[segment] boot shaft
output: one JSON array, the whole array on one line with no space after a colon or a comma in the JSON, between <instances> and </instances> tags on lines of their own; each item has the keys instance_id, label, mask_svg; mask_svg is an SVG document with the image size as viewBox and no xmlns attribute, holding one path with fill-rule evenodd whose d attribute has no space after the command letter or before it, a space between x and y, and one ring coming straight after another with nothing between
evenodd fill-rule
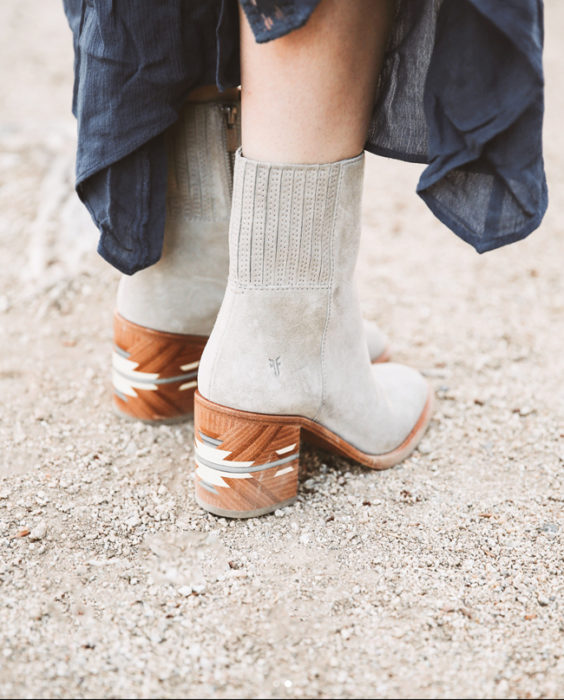
<instances>
[{"instance_id":1,"label":"boot shaft","mask_svg":"<svg viewBox=\"0 0 564 700\"><path fill-rule=\"evenodd\" d=\"M179 121L167 133L168 180L167 187L167 219L179 217L186 220L213 222L228 219L231 207L231 202L234 158L241 139L240 110L240 101L185 103Z\"/></svg>"},{"instance_id":2,"label":"boot shaft","mask_svg":"<svg viewBox=\"0 0 564 700\"><path fill-rule=\"evenodd\" d=\"M333 356L353 357L353 363L368 362L362 323L352 281L360 235L360 211L364 156L337 163L320 165L287 165L262 163L246 159L238 153L235 165L233 204L230 229L230 273L227 291L214 328L201 360L198 382L201 394L212 401L243 410L286 414L293 413L314 418L320 413L330 375L338 376ZM348 346L352 337L355 343L354 353L340 351Z\"/></svg>"},{"instance_id":3,"label":"boot shaft","mask_svg":"<svg viewBox=\"0 0 564 700\"><path fill-rule=\"evenodd\" d=\"M229 237L230 243L230 285L241 288L298 288L327 287L352 277L357 256L360 232L360 212L364 159L363 155L336 163L313 165L270 164L245 159L239 152L236 157L232 211Z\"/></svg>"},{"instance_id":4,"label":"boot shaft","mask_svg":"<svg viewBox=\"0 0 564 700\"><path fill-rule=\"evenodd\" d=\"M186 103L179 120L167 133L168 159L167 212L162 256L158 263L130 277L123 276L118 290L117 309L121 316L137 324L156 330L199 335L210 335L225 289L229 265L227 240L231 204L233 159L240 140L240 118L239 101L223 103Z\"/></svg>"}]
</instances>

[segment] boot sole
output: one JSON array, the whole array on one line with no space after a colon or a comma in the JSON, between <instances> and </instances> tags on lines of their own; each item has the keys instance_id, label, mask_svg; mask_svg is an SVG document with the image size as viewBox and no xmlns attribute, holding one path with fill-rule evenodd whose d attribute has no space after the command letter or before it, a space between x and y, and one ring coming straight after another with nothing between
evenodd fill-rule
<instances>
[{"instance_id":1,"label":"boot sole","mask_svg":"<svg viewBox=\"0 0 564 700\"><path fill-rule=\"evenodd\" d=\"M247 518L270 513L293 502L297 498L300 455L300 446L302 441L355 461L372 469L381 470L392 467L410 455L421 439L431 419L434 401L434 394L430 383L427 401L415 426L401 445L386 454L374 455L359 450L330 430L310 419L299 416L284 416L252 413L229 408L207 400L196 390L194 424L196 463L195 484L197 501L202 508L216 515L232 518Z\"/></svg>"},{"instance_id":2,"label":"boot sole","mask_svg":"<svg viewBox=\"0 0 564 700\"><path fill-rule=\"evenodd\" d=\"M173 424L191 419L194 413L194 392L197 387L197 370L208 336L180 334L158 331L131 322L114 312L114 347L112 364L113 398L114 412L121 417L149 424ZM388 347L373 363L387 362L390 358L390 351Z\"/></svg>"}]
</instances>

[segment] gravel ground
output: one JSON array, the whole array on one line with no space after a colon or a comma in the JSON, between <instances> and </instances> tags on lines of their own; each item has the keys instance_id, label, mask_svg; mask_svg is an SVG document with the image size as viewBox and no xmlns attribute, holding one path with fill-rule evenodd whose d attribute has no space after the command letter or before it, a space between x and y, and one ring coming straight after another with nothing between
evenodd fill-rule
<instances>
[{"instance_id":1,"label":"gravel ground","mask_svg":"<svg viewBox=\"0 0 564 700\"><path fill-rule=\"evenodd\" d=\"M5 697L249 697L551 697L564 695L564 478L564 284L562 279L564 191L564 95L558 80L564 69L564 2L548 0L546 157L552 204L542 229L525 242L480 257L435 221L413 193L419 167L369 158L360 283L367 316L378 319L394 340L394 358L420 367L434 382L440 401L428 435L411 460L380 474L312 450L308 455L296 506L254 521L236 522L210 517L196 506L192 491L192 424L155 428L122 421L111 412L109 372L112 313L117 274L94 254L95 231L72 192L75 123L68 112L72 84L70 35L58 0L3 0L0 6L0 260L0 621L0 696Z\"/></svg>"}]
</instances>

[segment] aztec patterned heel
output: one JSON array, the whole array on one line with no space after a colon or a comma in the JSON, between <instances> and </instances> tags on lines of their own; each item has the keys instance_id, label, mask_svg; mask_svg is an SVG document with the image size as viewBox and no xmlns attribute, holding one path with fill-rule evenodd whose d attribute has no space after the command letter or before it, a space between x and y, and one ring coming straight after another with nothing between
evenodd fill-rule
<instances>
[{"instance_id":1,"label":"aztec patterned heel","mask_svg":"<svg viewBox=\"0 0 564 700\"><path fill-rule=\"evenodd\" d=\"M184 335L153 330L128 321L116 312L114 316L114 347L112 363L112 376L114 395L114 408L122 415L148 422L170 422L183 419L193 414L194 400L199 362L207 340L207 336Z\"/></svg>"},{"instance_id":2,"label":"aztec patterned heel","mask_svg":"<svg viewBox=\"0 0 564 700\"><path fill-rule=\"evenodd\" d=\"M300 426L291 423L296 419L290 416L268 416L240 411L217 405L205 399L196 391L194 423L196 472L195 476L197 501L202 508L218 516L234 518L247 518L265 514L290 504L296 499L298 486Z\"/></svg>"}]
</instances>

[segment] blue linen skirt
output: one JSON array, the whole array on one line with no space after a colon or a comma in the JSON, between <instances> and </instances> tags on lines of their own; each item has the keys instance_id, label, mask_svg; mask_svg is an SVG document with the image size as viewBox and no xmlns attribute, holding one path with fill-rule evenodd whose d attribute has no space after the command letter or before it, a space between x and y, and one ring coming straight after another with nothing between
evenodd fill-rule
<instances>
[{"instance_id":1,"label":"blue linen skirt","mask_svg":"<svg viewBox=\"0 0 564 700\"><path fill-rule=\"evenodd\" d=\"M396 0L396 15L375 100L366 149L380 155L426 164L416 191L440 220L481 253L524 238L539 226L547 206L547 189L542 154L543 82L543 0ZM75 64L73 111L78 121L76 189L100 230L99 253L120 271L129 275L156 262L161 255L164 229L167 169L164 133L176 120L190 89L215 83L221 90L240 85L238 8L236 0L176 0L141 2L134 0L62 0L74 36ZM304 25L320 0L240 0L258 42L272 41Z\"/></svg>"}]
</instances>

